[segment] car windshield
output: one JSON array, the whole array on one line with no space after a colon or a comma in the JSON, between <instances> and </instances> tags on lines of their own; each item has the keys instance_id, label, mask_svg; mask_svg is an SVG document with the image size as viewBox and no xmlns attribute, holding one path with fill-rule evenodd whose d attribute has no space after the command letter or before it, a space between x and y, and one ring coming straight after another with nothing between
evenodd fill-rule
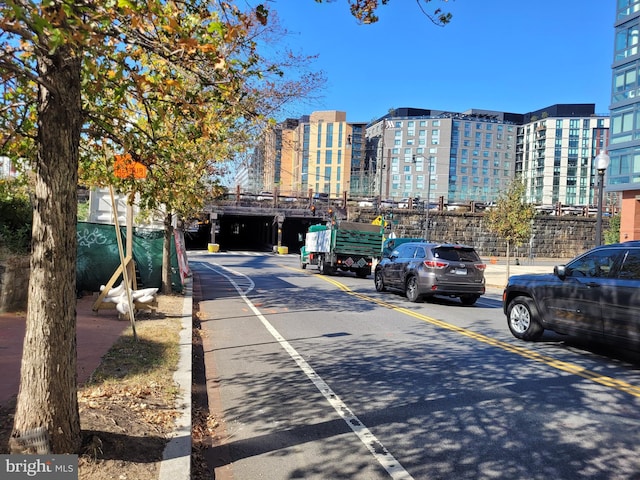
<instances>
[{"instance_id":1,"label":"car windshield","mask_svg":"<svg viewBox=\"0 0 640 480\"><path fill-rule=\"evenodd\" d=\"M433 250L433 257L448 261L469 262L476 262L480 260L479 257L474 249L466 247L438 247Z\"/></svg>"}]
</instances>

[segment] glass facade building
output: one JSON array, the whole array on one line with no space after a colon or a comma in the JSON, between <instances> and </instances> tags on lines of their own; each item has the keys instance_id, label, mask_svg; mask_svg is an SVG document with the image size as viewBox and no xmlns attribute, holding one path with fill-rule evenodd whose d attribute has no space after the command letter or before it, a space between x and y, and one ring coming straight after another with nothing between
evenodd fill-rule
<instances>
[{"instance_id":1,"label":"glass facade building","mask_svg":"<svg viewBox=\"0 0 640 480\"><path fill-rule=\"evenodd\" d=\"M616 0L615 31L613 54L610 115L610 142L608 151L611 161L605 179L607 198L611 198L612 192L621 197L620 240L640 240L640 79L640 0Z\"/></svg>"},{"instance_id":2,"label":"glass facade building","mask_svg":"<svg viewBox=\"0 0 640 480\"><path fill-rule=\"evenodd\" d=\"M614 54L612 69L612 89L610 111L611 123L609 153L611 160L606 182L610 190L620 191L640 189L640 26L640 0L617 0L615 27Z\"/></svg>"}]
</instances>

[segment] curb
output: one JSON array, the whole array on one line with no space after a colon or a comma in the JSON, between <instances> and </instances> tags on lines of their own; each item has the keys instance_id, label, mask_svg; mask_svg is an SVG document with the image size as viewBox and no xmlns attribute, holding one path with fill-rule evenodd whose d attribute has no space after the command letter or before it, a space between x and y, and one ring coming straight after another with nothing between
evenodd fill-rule
<instances>
[{"instance_id":1,"label":"curb","mask_svg":"<svg viewBox=\"0 0 640 480\"><path fill-rule=\"evenodd\" d=\"M180 394L176 397L176 408L183 413L176 420L175 430L164 450L159 472L159 480L177 480L181 479L189 480L191 471L191 459L192 441L191 436L192 426L191 403L192 368L192 312L193 302L191 277L185 281L185 294L179 341L179 358L176 372L174 374L174 380L180 390Z\"/></svg>"}]
</instances>

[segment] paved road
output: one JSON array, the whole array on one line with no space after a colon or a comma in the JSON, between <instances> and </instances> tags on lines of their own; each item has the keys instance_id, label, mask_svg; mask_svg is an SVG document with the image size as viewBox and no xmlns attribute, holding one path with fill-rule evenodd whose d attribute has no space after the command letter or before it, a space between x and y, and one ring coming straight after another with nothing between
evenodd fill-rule
<instances>
[{"instance_id":1,"label":"paved road","mask_svg":"<svg viewBox=\"0 0 640 480\"><path fill-rule=\"evenodd\" d=\"M213 453L217 479L356 479L400 478L431 479L617 479L640 478L640 376L636 354L614 352L603 347L588 347L556 335L546 335L541 343L521 343L509 335L501 309L500 288L491 288L475 307L462 307L458 301L445 299L414 305L398 294L374 292L372 279L362 280L349 276L324 277L311 270L299 270L296 256L191 255L190 262L201 288L199 299L194 288L206 341L207 379L211 409L220 416L221 424Z\"/></svg>"}]
</instances>

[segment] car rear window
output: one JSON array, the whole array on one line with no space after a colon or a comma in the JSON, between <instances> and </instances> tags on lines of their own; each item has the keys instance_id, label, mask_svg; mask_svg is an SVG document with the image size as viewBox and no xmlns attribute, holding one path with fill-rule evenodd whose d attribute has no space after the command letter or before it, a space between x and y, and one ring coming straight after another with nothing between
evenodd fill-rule
<instances>
[{"instance_id":1,"label":"car rear window","mask_svg":"<svg viewBox=\"0 0 640 480\"><path fill-rule=\"evenodd\" d=\"M479 256L474 249L462 247L438 247L433 250L434 258L439 258L448 261L471 262L476 262L480 260Z\"/></svg>"}]
</instances>

